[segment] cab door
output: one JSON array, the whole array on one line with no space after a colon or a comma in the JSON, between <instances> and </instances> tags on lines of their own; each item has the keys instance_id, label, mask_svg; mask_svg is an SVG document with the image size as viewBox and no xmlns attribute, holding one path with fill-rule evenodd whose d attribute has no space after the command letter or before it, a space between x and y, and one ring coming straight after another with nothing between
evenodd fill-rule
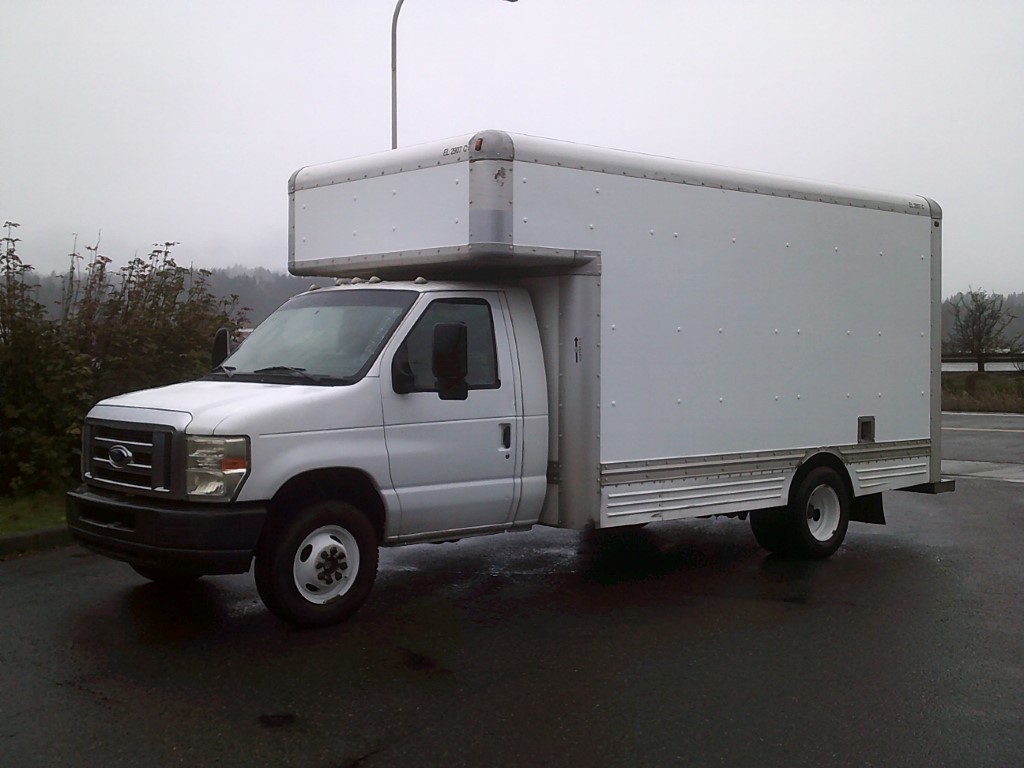
<instances>
[{"instance_id":1,"label":"cab door","mask_svg":"<svg viewBox=\"0 0 1024 768\"><path fill-rule=\"evenodd\" d=\"M440 293L433 296L413 325L382 367L382 394L385 438L393 483L401 509L400 537L405 538L432 538L431 534L474 529L500 529L512 520L518 500L521 445L521 417L518 411L512 354L502 294L485 292L473 295ZM433 373L432 360L434 329L437 324L460 323L466 325L468 346L466 399L441 399Z\"/></svg>"}]
</instances>

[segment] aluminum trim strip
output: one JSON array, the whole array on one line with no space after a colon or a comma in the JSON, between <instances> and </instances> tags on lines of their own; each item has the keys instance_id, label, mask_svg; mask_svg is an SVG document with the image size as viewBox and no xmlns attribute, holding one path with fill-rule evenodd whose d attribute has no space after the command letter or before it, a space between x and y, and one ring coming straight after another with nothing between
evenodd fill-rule
<instances>
[{"instance_id":1,"label":"aluminum trim strip","mask_svg":"<svg viewBox=\"0 0 1024 768\"><path fill-rule=\"evenodd\" d=\"M810 449L798 449L690 457L678 457L638 461L605 463L601 465L601 486L610 486L634 483L743 475L755 476L776 473L794 469L812 455L826 452L835 454L848 465L864 464L882 461L913 460L928 459L931 449L931 440L910 440Z\"/></svg>"},{"instance_id":2,"label":"aluminum trim strip","mask_svg":"<svg viewBox=\"0 0 1024 768\"><path fill-rule=\"evenodd\" d=\"M764 495L746 496L716 499L708 501L667 505L658 505L613 512L611 511L606 512L607 518L613 518L641 514L653 514L686 510L691 509L701 509L719 506L724 506L741 502L778 501L778 494L766 494Z\"/></svg>"},{"instance_id":3,"label":"aluminum trim strip","mask_svg":"<svg viewBox=\"0 0 1024 768\"><path fill-rule=\"evenodd\" d=\"M608 499L614 499L647 496L677 492L699 491L725 489L737 489L741 491L747 489L738 486L762 486L766 484L778 485L780 488L784 480L780 479L761 479L739 480L726 483L712 483L684 488L666 488L637 491L625 491L617 493L608 492ZM699 496L704 494L694 494Z\"/></svg>"},{"instance_id":4,"label":"aluminum trim strip","mask_svg":"<svg viewBox=\"0 0 1024 768\"><path fill-rule=\"evenodd\" d=\"M927 461L922 461L909 464L904 464L893 467L879 467L859 469L855 470L858 476L869 479L873 479L897 476L909 473L916 474L924 471L926 474L929 465Z\"/></svg>"}]
</instances>

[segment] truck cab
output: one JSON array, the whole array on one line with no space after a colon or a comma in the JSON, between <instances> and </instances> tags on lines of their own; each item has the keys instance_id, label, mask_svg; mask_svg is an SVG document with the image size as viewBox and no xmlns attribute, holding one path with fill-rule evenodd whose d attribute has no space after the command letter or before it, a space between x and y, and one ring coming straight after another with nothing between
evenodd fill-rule
<instances>
[{"instance_id":1,"label":"truck cab","mask_svg":"<svg viewBox=\"0 0 1024 768\"><path fill-rule=\"evenodd\" d=\"M291 618L295 612L276 592L296 591L315 598L360 588L359 575L372 580L378 546L529 529L540 517L546 489L547 397L538 331L529 295L521 288L422 281L358 282L303 293L284 304L203 380L114 397L96 406L86 418L82 486L69 495L69 523L75 536L88 547L128 563L147 578L178 581L205 574L246 572L262 547L256 578L264 599ZM338 601L307 602L300 624L338 620ZM327 521L339 507L359 521L348 528L308 523L304 511L314 508ZM275 566L271 550L290 536L307 543ZM309 561L311 570L304 580L294 575Z\"/></svg>"}]
</instances>

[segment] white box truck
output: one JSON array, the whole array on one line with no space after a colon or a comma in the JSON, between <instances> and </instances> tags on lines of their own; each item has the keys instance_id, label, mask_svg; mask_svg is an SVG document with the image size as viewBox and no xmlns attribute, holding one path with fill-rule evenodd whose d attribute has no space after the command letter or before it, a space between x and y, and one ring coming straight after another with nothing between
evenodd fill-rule
<instances>
[{"instance_id":1,"label":"white box truck","mask_svg":"<svg viewBox=\"0 0 1024 768\"><path fill-rule=\"evenodd\" d=\"M716 515L749 518L756 538L768 551L823 558L841 546L850 520L883 523L882 492L951 490L940 476L940 208L926 197L885 194L493 131L302 169L291 177L289 267L293 274L336 277L338 285L294 296L255 330L203 380L122 395L97 404L85 418L82 486L69 494L68 523L77 540L157 581L254 570L258 591L270 611L298 625L325 625L349 616L365 599L376 575L379 547L530 529L533 525L602 529Z\"/></svg>"}]
</instances>

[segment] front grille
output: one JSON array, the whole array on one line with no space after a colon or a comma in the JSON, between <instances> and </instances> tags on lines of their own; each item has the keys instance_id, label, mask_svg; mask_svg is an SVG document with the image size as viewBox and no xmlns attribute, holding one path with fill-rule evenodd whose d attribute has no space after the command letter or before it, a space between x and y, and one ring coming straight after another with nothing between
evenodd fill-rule
<instances>
[{"instance_id":1,"label":"front grille","mask_svg":"<svg viewBox=\"0 0 1024 768\"><path fill-rule=\"evenodd\" d=\"M158 494L171 493L171 454L173 439L173 429L147 427L131 424L97 423L88 424L86 436L86 475L90 479L128 490L146 491Z\"/></svg>"}]
</instances>

